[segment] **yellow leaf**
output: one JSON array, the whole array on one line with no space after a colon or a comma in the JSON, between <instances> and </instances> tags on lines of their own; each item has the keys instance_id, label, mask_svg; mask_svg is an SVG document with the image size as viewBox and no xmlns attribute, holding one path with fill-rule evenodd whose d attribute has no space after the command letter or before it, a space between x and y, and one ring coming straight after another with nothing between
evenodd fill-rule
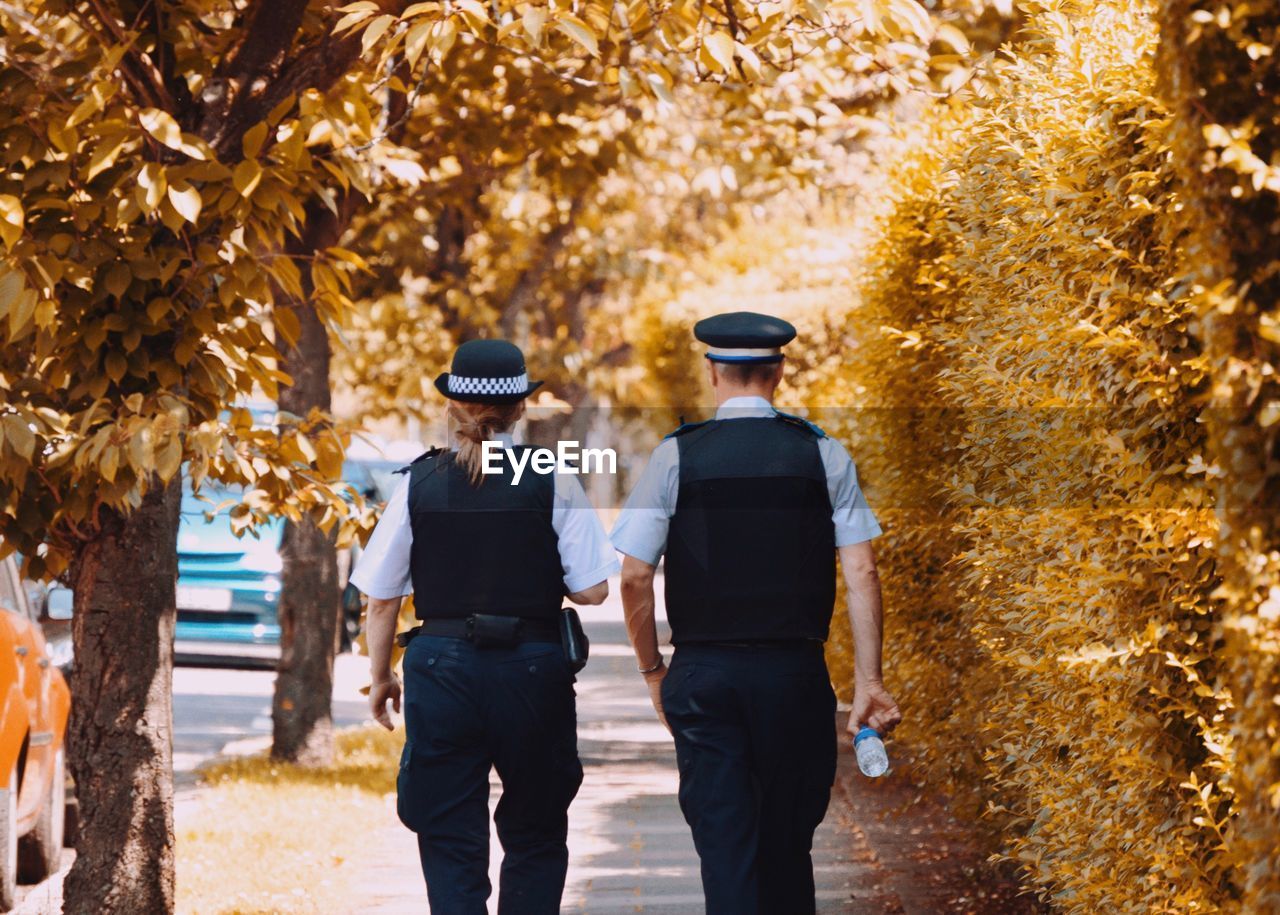
<instances>
[{"instance_id":1,"label":"yellow leaf","mask_svg":"<svg viewBox=\"0 0 1280 915\"><path fill-rule=\"evenodd\" d=\"M368 7L362 7L348 13L338 20L334 27L334 34L340 34L351 29L355 26L369 18L377 9L376 4L368 4ZM358 3L351 6L360 6Z\"/></svg>"},{"instance_id":2,"label":"yellow leaf","mask_svg":"<svg viewBox=\"0 0 1280 915\"><path fill-rule=\"evenodd\" d=\"M307 461L314 463L318 458L318 454L313 444L307 436L303 434L298 434L296 438L296 442L299 449L305 457Z\"/></svg>"},{"instance_id":3,"label":"yellow leaf","mask_svg":"<svg viewBox=\"0 0 1280 915\"><path fill-rule=\"evenodd\" d=\"M732 73L734 66L735 42L727 33L717 32L705 37L703 41L703 47L707 54L704 62L724 73Z\"/></svg>"},{"instance_id":4,"label":"yellow leaf","mask_svg":"<svg viewBox=\"0 0 1280 915\"><path fill-rule=\"evenodd\" d=\"M954 26L946 23L938 24L935 39L948 45L958 54L967 54L971 48L968 39L962 31Z\"/></svg>"},{"instance_id":5,"label":"yellow leaf","mask_svg":"<svg viewBox=\"0 0 1280 915\"><path fill-rule=\"evenodd\" d=\"M156 470L162 482L167 482L172 479L181 465L182 449L180 440L175 436L170 438L164 447L156 457Z\"/></svg>"},{"instance_id":6,"label":"yellow leaf","mask_svg":"<svg viewBox=\"0 0 1280 915\"><path fill-rule=\"evenodd\" d=\"M478 0L456 0L456 5L468 19L474 31L489 22L488 12Z\"/></svg>"},{"instance_id":7,"label":"yellow leaf","mask_svg":"<svg viewBox=\"0 0 1280 915\"><path fill-rule=\"evenodd\" d=\"M645 79L651 90L660 100L669 104L675 104L674 96L671 90L671 86L664 74L656 73L646 73Z\"/></svg>"},{"instance_id":8,"label":"yellow leaf","mask_svg":"<svg viewBox=\"0 0 1280 915\"><path fill-rule=\"evenodd\" d=\"M125 143L125 134L113 134L103 138L94 149L86 173L86 180L91 181L99 174L115 163Z\"/></svg>"},{"instance_id":9,"label":"yellow leaf","mask_svg":"<svg viewBox=\"0 0 1280 915\"><path fill-rule=\"evenodd\" d=\"M530 5L525 10L522 19L524 28L532 45L537 46L541 44L543 29L548 17L547 9Z\"/></svg>"},{"instance_id":10,"label":"yellow leaf","mask_svg":"<svg viewBox=\"0 0 1280 915\"><path fill-rule=\"evenodd\" d=\"M128 264L118 260L108 268L104 278L104 286L109 293L118 298L124 295L132 281L133 276Z\"/></svg>"},{"instance_id":11,"label":"yellow leaf","mask_svg":"<svg viewBox=\"0 0 1280 915\"><path fill-rule=\"evenodd\" d=\"M181 150L183 143L181 130L177 122L168 112L154 108L145 108L139 114L139 119L144 129L152 136L164 145L175 150Z\"/></svg>"},{"instance_id":12,"label":"yellow leaf","mask_svg":"<svg viewBox=\"0 0 1280 915\"><path fill-rule=\"evenodd\" d=\"M114 382L118 383L122 380L127 371L128 366L127 361L121 353L114 351L107 354L105 361L105 368L109 378Z\"/></svg>"},{"instance_id":13,"label":"yellow leaf","mask_svg":"<svg viewBox=\"0 0 1280 915\"><path fill-rule=\"evenodd\" d=\"M623 97L628 98L634 95L637 90L637 86L635 80L630 71L624 68L620 68L618 72L619 87Z\"/></svg>"},{"instance_id":14,"label":"yellow leaf","mask_svg":"<svg viewBox=\"0 0 1280 915\"><path fill-rule=\"evenodd\" d=\"M168 197L175 210L188 222L195 223L199 216L202 206L202 199L197 189L189 185L179 187L171 184L168 189Z\"/></svg>"},{"instance_id":15,"label":"yellow leaf","mask_svg":"<svg viewBox=\"0 0 1280 915\"><path fill-rule=\"evenodd\" d=\"M290 346L296 345L301 333L301 326L298 318L293 309L286 307L280 307L273 310L273 319L276 329Z\"/></svg>"},{"instance_id":16,"label":"yellow leaf","mask_svg":"<svg viewBox=\"0 0 1280 915\"><path fill-rule=\"evenodd\" d=\"M411 69L415 66L425 48L435 23L429 20L425 20L417 23L410 28L405 38L405 51L406 61Z\"/></svg>"},{"instance_id":17,"label":"yellow leaf","mask_svg":"<svg viewBox=\"0 0 1280 915\"><path fill-rule=\"evenodd\" d=\"M160 205L164 198L167 190L167 181L163 167L156 163L146 163L138 174L137 180L139 188L138 198L140 204L147 213L153 212Z\"/></svg>"},{"instance_id":18,"label":"yellow leaf","mask_svg":"<svg viewBox=\"0 0 1280 915\"><path fill-rule=\"evenodd\" d=\"M0 239L4 242L7 249L11 249L21 236L24 226L24 211L20 200L14 196L0 193Z\"/></svg>"},{"instance_id":19,"label":"yellow leaf","mask_svg":"<svg viewBox=\"0 0 1280 915\"><path fill-rule=\"evenodd\" d=\"M105 448L99 460L99 471L103 478L109 482L114 482L119 464L119 449L113 445Z\"/></svg>"},{"instance_id":20,"label":"yellow leaf","mask_svg":"<svg viewBox=\"0 0 1280 915\"><path fill-rule=\"evenodd\" d=\"M265 122L259 122L246 131L242 139L242 149L245 157L253 159L258 157L267 136L268 126Z\"/></svg>"},{"instance_id":21,"label":"yellow leaf","mask_svg":"<svg viewBox=\"0 0 1280 915\"><path fill-rule=\"evenodd\" d=\"M922 40L928 40L932 31L931 22L928 12L914 0L890 0L890 8L895 19L904 24L918 38Z\"/></svg>"},{"instance_id":22,"label":"yellow leaf","mask_svg":"<svg viewBox=\"0 0 1280 915\"><path fill-rule=\"evenodd\" d=\"M4 417L4 437L18 455L29 462L34 455L36 440L26 420L16 414L9 414Z\"/></svg>"},{"instance_id":23,"label":"yellow leaf","mask_svg":"<svg viewBox=\"0 0 1280 915\"><path fill-rule=\"evenodd\" d=\"M735 46L735 50L742 63L743 70L750 79L759 79L762 75L762 64L759 57L753 49L739 41Z\"/></svg>"},{"instance_id":24,"label":"yellow leaf","mask_svg":"<svg viewBox=\"0 0 1280 915\"><path fill-rule=\"evenodd\" d=\"M375 18L365 30L362 36L362 54L368 54L370 50L396 21L395 17L388 15L382 15Z\"/></svg>"},{"instance_id":25,"label":"yellow leaf","mask_svg":"<svg viewBox=\"0 0 1280 915\"><path fill-rule=\"evenodd\" d=\"M140 476L151 470L153 457L152 450L152 436L151 427L144 426L131 435L129 442L130 461L137 470Z\"/></svg>"},{"instance_id":26,"label":"yellow leaf","mask_svg":"<svg viewBox=\"0 0 1280 915\"><path fill-rule=\"evenodd\" d=\"M245 159L238 164L233 173L233 184L236 190L245 198L250 197L262 178L263 169L255 159Z\"/></svg>"},{"instance_id":27,"label":"yellow leaf","mask_svg":"<svg viewBox=\"0 0 1280 915\"><path fill-rule=\"evenodd\" d=\"M20 288L16 295L10 299L9 308L9 338L11 342L25 336L27 326L33 317L38 300L35 290L28 288ZM4 279L15 277L21 287L21 277L16 274L8 274ZM0 285L5 281L0 280Z\"/></svg>"},{"instance_id":28,"label":"yellow leaf","mask_svg":"<svg viewBox=\"0 0 1280 915\"><path fill-rule=\"evenodd\" d=\"M594 33L581 19L567 13L560 15L555 27L584 48L593 56L598 56L598 41Z\"/></svg>"}]
</instances>

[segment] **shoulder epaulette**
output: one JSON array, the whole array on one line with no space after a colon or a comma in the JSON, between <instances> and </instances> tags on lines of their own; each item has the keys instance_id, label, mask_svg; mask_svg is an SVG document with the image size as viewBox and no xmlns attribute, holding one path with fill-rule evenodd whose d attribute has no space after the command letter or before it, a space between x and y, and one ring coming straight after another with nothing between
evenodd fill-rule
<instances>
[{"instance_id":1,"label":"shoulder epaulette","mask_svg":"<svg viewBox=\"0 0 1280 915\"><path fill-rule=\"evenodd\" d=\"M396 475L409 472L412 466L442 453L447 449L440 447L432 447L416 458L409 464L395 471Z\"/></svg>"},{"instance_id":2,"label":"shoulder epaulette","mask_svg":"<svg viewBox=\"0 0 1280 915\"><path fill-rule=\"evenodd\" d=\"M712 420L706 420L698 422L687 422L683 423L676 429L664 436L664 440L682 435L695 430L708 424Z\"/></svg>"},{"instance_id":3,"label":"shoulder epaulette","mask_svg":"<svg viewBox=\"0 0 1280 915\"><path fill-rule=\"evenodd\" d=\"M823 429L817 425L801 417L780 411L775 411L775 416L779 419L789 424L806 429L814 434L819 438L824 438L828 436Z\"/></svg>"}]
</instances>

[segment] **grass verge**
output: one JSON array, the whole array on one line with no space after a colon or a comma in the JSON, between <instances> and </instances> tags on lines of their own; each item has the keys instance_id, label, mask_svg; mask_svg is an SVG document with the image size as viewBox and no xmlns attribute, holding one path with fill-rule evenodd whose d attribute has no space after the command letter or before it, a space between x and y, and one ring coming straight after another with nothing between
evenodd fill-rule
<instances>
[{"instance_id":1,"label":"grass verge","mask_svg":"<svg viewBox=\"0 0 1280 915\"><path fill-rule=\"evenodd\" d=\"M330 767L306 768L278 763L261 754L227 761L205 769L195 803L182 811L177 827L177 909L185 915L247 915L251 913L347 913L360 910L360 879L378 862L378 835L390 826L399 827L392 799L403 731L389 732L371 724L335 734L335 761Z\"/></svg>"}]
</instances>

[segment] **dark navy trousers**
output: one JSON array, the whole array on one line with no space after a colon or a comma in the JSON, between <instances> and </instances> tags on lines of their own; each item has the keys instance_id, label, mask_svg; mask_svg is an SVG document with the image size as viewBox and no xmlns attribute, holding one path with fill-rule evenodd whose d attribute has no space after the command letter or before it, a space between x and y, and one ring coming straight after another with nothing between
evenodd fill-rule
<instances>
[{"instance_id":1,"label":"dark navy trousers","mask_svg":"<svg viewBox=\"0 0 1280 915\"><path fill-rule=\"evenodd\" d=\"M811 855L813 835L826 813L836 769L835 701L820 642L775 646L728 647L683 643L677 647L662 689L663 707L674 735L680 779L679 802L699 853L707 915L802 915L815 912L815 891Z\"/></svg>"},{"instance_id":2,"label":"dark navy trousers","mask_svg":"<svg viewBox=\"0 0 1280 915\"><path fill-rule=\"evenodd\" d=\"M577 752L574 677L558 644L528 643L505 649L478 649L466 640L421 635L410 642L404 661L406 739L398 779L398 814L406 826L416 832L432 915L484 915L491 888L489 877L489 774L495 767L504 788L493 818L504 853L499 889L499 912L503 915L551 915L558 913L567 869L567 810L582 781L582 769Z\"/></svg>"}]
</instances>

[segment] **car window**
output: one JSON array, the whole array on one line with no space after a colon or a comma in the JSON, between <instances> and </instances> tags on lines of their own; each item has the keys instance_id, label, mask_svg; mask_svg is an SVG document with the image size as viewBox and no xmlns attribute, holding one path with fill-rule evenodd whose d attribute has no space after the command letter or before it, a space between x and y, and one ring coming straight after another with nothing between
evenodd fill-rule
<instances>
[{"instance_id":1,"label":"car window","mask_svg":"<svg viewBox=\"0 0 1280 915\"><path fill-rule=\"evenodd\" d=\"M0 605L5 610L20 615L25 615L25 600L21 597L16 570L12 557L8 557L0 562Z\"/></svg>"}]
</instances>

